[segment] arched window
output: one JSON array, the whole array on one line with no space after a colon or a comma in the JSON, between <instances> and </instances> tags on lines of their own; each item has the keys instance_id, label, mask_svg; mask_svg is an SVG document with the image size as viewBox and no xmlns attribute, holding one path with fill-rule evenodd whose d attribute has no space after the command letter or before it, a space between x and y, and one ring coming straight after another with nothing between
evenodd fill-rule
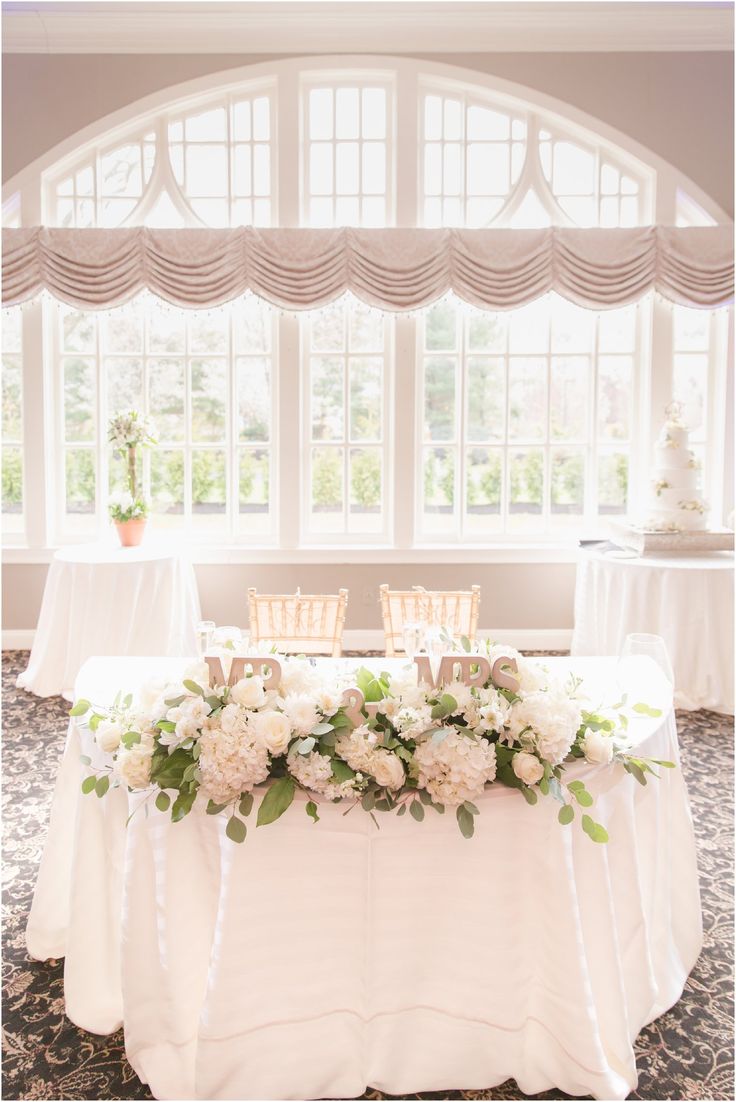
<instances>
[{"instance_id":1,"label":"arched window","mask_svg":"<svg viewBox=\"0 0 736 1102\"><path fill-rule=\"evenodd\" d=\"M145 479L158 523L208 542L293 547L312 543L379 544L383 547L556 539L568 532L601 533L607 519L639 505L647 489L631 472L647 468L654 429L673 393L685 401L717 514L719 483L712 457L723 438L724 317L647 302L598 315L552 297L506 314L478 313L443 300L419 317L395 319L346 302L295 320L248 298L212 313L189 313L142 300L103 317L50 304L28 307L17 333L8 328L3 373L6 402L4 508L20 540L49 543L91 535L105 527L105 496L122 478L105 438L111 414L132 404L148 410L158 422L159 445L146 459ZM60 226L511 226L635 226L656 222L707 223L709 202L660 161L628 143L505 84L445 66L403 59L311 59L253 66L238 79L176 97L63 151L38 175L25 178L8 217ZM22 408L23 374L34 395L40 385L50 401ZM29 457L28 443L42 428L43 460ZM47 497L59 507L48 525Z\"/></svg>"}]
</instances>

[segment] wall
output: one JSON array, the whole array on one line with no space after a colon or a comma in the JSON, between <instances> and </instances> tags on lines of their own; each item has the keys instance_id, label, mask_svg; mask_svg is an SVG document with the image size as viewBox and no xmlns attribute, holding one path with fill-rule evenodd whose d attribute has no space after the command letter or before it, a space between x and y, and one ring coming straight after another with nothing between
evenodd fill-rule
<instances>
[{"instance_id":1,"label":"wall","mask_svg":"<svg viewBox=\"0 0 736 1102\"><path fill-rule=\"evenodd\" d=\"M582 53L560 54L530 53L409 55L466 67L526 85L575 106L630 135L687 174L733 218L733 53ZM161 88L215 72L271 59L276 55L8 55L3 59L3 181L8 179L56 144L101 117Z\"/></svg>"},{"instance_id":2,"label":"wall","mask_svg":"<svg viewBox=\"0 0 736 1102\"><path fill-rule=\"evenodd\" d=\"M381 617L377 599L379 585L386 582L394 588L408 589L417 584L429 589L460 589L481 584L480 628L484 630L555 631L572 629L572 619L575 567L570 564L486 564L479 555L479 564L389 565L202 565L195 567L203 616L220 624L247 624L247 586L254 586L261 592L294 592L299 585L303 592L336 592L340 586L351 590L345 628L350 631L381 629ZM3 567L3 630L26 631L34 626L38 618L47 569L46 565L18 564Z\"/></svg>"}]
</instances>

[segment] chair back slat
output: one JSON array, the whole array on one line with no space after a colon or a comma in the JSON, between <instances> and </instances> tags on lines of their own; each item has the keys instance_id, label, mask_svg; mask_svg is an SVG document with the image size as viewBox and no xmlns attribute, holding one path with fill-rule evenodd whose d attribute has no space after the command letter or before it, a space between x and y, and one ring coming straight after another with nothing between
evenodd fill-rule
<instances>
[{"instance_id":1,"label":"chair back slat","mask_svg":"<svg viewBox=\"0 0 736 1102\"><path fill-rule=\"evenodd\" d=\"M469 591L428 591L418 586L409 591L392 591L385 583L379 589L385 639L386 655L391 656L405 652L403 636L404 624L411 622L423 621L429 626L445 627L455 638L464 635L473 641L477 632L480 596L480 586L474 584Z\"/></svg>"},{"instance_id":2,"label":"chair back slat","mask_svg":"<svg viewBox=\"0 0 736 1102\"><path fill-rule=\"evenodd\" d=\"M287 653L299 653L340 657L342 653L342 640L348 596L348 589L342 589L336 594L322 595L290 594L286 595L258 594L254 588L248 588L250 643L255 644L261 641L275 642Z\"/></svg>"}]
</instances>

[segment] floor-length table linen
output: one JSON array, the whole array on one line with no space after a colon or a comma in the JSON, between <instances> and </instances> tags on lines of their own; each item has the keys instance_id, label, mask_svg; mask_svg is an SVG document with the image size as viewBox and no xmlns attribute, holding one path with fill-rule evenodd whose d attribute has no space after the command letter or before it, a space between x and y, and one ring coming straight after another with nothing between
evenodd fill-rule
<instances>
[{"instance_id":1,"label":"floor-length table linen","mask_svg":"<svg viewBox=\"0 0 736 1102\"><path fill-rule=\"evenodd\" d=\"M575 601L575 624L570 653L577 656L620 654L627 634L639 632L659 634L666 643L675 677L675 706L689 710L704 708L728 714L734 714L734 557L732 552L713 552L697 556L667 555L626 558L617 552L582 551L577 566Z\"/></svg>"},{"instance_id":2,"label":"floor-length table linen","mask_svg":"<svg viewBox=\"0 0 736 1102\"><path fill-rule=\"evenodd\" d=\"M148 538L140 547L124 548L112 542L68 546L57 550L49 567L39 619L27 669L18 676L17 685L41 697L62 694L71 700L76 677L85 660L93 655L145 655L153 653L183 657L196 651L196 623L201 617L197 585L192 563L176 545Z\"/></svg>"},{"instance_id":3,"label":"floor-length table linen","mask_svg":"<svg viewBox=\"0 0 736 1102\"><path fill-rule=\"evenodd\" d=\"M609 845L594 845L575 824L562 828L552 799L529 808L516 792L497 786L482 797L473 840L462 839L451 810L442 816L428 808L424 823L380 815L380 831L362 810L320 804L318 824L305 816L303 793L280 821L258 830L252 814L245 844L237 846L224 837L224 821L195 811L177 825L155 810L137 812L125 829L128 801L120 789L102 800L80 793L80 751L98 755L88 732L72 722L54 799L51 824L27 932L28 949L36 959L65 956L66 1013L79 1027L105 1034L124 1024L128 1060L157 1098L353 1098L370 1085L391 1094L489 1087L513 1076L526 1094L557 1087L573 1095L623 1099L637 1083L633 1041L640 1028L676 1002L702 945L694 834L681 770L665 770L644 789L621 770L575 765L596 798L595 815L611 832ZM100 703L122 686L133 689L153 671L181 669L174 661L92 659L79 674L77 693ZM679 760L674 715L670 709L661 719L636 719L636 737L643 754ZM582 659L571 665L604 688L616 677L612 660ZM371 663L379 669L402 663L379 658Z\"/></svg>"}]
</instances>

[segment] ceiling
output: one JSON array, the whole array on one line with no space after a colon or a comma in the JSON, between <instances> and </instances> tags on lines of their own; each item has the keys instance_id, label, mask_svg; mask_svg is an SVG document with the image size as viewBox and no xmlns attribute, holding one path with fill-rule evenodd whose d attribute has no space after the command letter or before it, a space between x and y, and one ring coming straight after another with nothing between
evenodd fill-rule
<instances>
[{"instance_id":1,"label":"ceiling","mask_svg":"<svg viewBox=\"0 0 736 1102\"><path fill-rule=\"evenodd\" d=\"M273 0L269 2L197 2L3 2L2 45L6 53L130 53L215 54L294 53L444 53L674 51L721 51L733 49L733 4L703 0L612 2L579 0L575 2L487 2L483 0L377 0L366 2Z\"/></svg>"}]
</instances>

